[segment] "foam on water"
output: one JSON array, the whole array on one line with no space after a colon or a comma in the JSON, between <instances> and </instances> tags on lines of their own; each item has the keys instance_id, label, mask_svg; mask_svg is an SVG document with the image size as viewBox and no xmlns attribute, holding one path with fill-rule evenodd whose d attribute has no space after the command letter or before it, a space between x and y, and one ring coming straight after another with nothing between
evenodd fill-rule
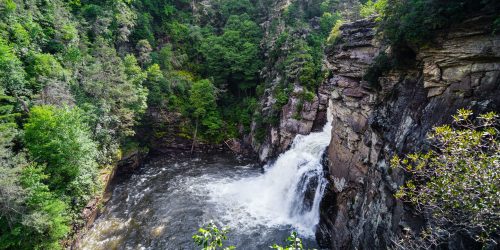
<instances>
[{"instance_id":1,"label":"foam on water","mask_svg":"<svg viewBox=\"0 0 500 250\"><path fill-rule=\"evenodd\" d=\"M290 149L279 156L275 162L264 167L265 173L258 176L237 179L209 180L204 186L211 200L216 206L223 218L231 228L236 228L248 230L264 225L268 227L273 227L289 225L295 228L302 236L313 236L317 224L319 220L319 206L327 181L323 176L323 168L321 161L323 152L329 144L331 137L331 128L332 117L328 111L328 121L320 132L296 136Z\"/></svg>"},{"instance_id":2,"label":"foam on water","mask_svg":"<svg viewBox=\"0 0 500 250\"><path fill-rule=\"evenodd\" d=\"M308 246L314 246L313 234L319 219L319 206L327 181L323 178L322 155L331 138L331 116L321 132L296 137L290 149L278 157L275 162L264 167L263 172L253 164L247 165L224 155L210 155L194 158L183 156L176 158L168 157L155 159L129 176L124 175L113 189L113 194L104 211L81 241L78 249L93 250L122 249L195 249L191 236L202 226L211 220L230 227L229 243L242 250L266 249L272 243L280 242L289 235L291 229L299 232Z\"/></svg>"}]
</instances>

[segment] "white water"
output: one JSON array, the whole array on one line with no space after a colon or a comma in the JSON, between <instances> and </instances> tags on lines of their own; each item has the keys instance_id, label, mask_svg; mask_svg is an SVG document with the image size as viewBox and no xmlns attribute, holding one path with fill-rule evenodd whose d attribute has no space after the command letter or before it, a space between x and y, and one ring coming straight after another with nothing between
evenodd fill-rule
<instances>
[{"instance_id":1,"label":"white water","mask_svg":"<svg viewBox=\"0 0 500 250\"><path fill-rule=\"evenodd\" d=\"M234 158L223 155L203 155L193 159L191 155L174 157L170 156L153 159L145 166L130 176L124 175L114 188L112 197L105 210L82 240L79 249L105 250L112 249L195 249L191 236L196 233L197 229L211 220L230 227L229 244L243 250L266 249L273 243L282 242L292 230L298 231L307 246L316 247L313 239L315 228L319 220L319 205L327 182L323 177L323 168L321 164L321 156L331 138L331 116L321 132L296 137L290 150L284 153L272 164L266 166L263 173L252 164L243 164Z\"/></svg>"},{"instance_id":2,"label":"white water","mask_svg":"<svg viewBox=\"0 0 500 250\"><path fill-rule=\"evenodd\" d=\"M265 171L262 175L240 179L229 179L216 181L212 180L204 185L204 189L208 190L210 199L216 205L229 227L250 230L260 225L264 225L268 227L291 226L302 235L308 237L314 236L315 227L319 221L319 206L327 181L323 176L323 167L321 163L322 154L329 144L331 137L331 128L332 117L329 109L328 120L321 132L316 132L305 136L301 135L296 136L290 149L279 156L275 162L264 167Z\"/></svg>"}]
</instances>

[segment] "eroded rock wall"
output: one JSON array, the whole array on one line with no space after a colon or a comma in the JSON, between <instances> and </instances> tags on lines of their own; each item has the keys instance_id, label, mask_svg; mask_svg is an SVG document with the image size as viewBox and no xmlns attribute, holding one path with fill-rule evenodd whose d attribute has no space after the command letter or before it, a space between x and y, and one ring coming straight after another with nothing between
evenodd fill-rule
<instances>
[{"instance_id":1,"label":"eroded rock wall","mask_svg":"<svg viewBox=\"0 0 500 250\"><path fill-rule=\"evenodd\" d=\"M252 132L246 141L250 144L259 155L260 160L264 162L277 156L288 148L297 134L307 135L312 131L319 130L326 121L326 113L330 89L328 85L324 85L314 90L315 97L311 100L305 100L302 95L308 90L298 80L304 62L294 62L294 65L286 65L285 69L281 69L280 65L285 65L287 61L287 56L293 52L296 41L303 40L311 34L319 30L318 18L313 18L298 28L291 28L284 18L285 9L292 3L298 3L299 13L306 13L308 6L308 1L293 1L287 0L271 1L261 0L260 3L268 5L264 20L261 24L264 31L264 37L261 44L266 60L265 65L261 72L261 76L265 89L260 101L260 107L258 111L262 117L273 122L269 122L265 125L259 124L254 120L252 127ZM277 90L281 85L287 85L287 102L283 105L278 105ZM276 43L281 34L289 32L289 39L282 44ZM262 141L257 139L258 129L264 129ZM276 49L283 52L276 58L271 55Z\"/></svg>"},{"instance_id":2,"label":"eroded rock wall","mask_svg":"<svg viewBox=\"0 0 500 250\"><path fill-rule=\"evenodd\" d=\"M377 41L374 21L363 20L343 25L340 43L328 52L326 65L331 71L331 78L324 84L334 89L330 93L333 105L333 124L332 137L327 156L328 177L331 183L321 205L321 217L317 232L317 238L321 245L333 249L386 249L395 235L405 227L418 228L423 221L409 209L393 198L393 193L404 180L403 173L389 170L389 160L394 155L427 149L426 135L433 126L451 122L451 116L460 108L472 109L477 113L493 110L500 111L500 36L491 34L492 17L477 17L442 32L435 44L417 52L413 66L391 71L379 78L380 89L376 89L361 79L380 51L391 53L391 49Z\"/></svg>"}]
</instances>

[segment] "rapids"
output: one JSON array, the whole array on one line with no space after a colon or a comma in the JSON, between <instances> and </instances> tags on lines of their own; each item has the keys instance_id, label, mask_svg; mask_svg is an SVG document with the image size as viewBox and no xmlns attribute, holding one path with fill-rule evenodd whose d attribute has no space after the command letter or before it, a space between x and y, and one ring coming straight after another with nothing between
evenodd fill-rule
<instances>
[{"instance_id":1,"label":"rapids","mask_svg":"<svg viewBox=\"0 0 500 250\"><path fill-rule=\"evenodd\" d=\"M327 181L323 176L322 155L331 140L331 116L328 120L322 131L296 137L291 147L273 162L263 167L238 159L231 155L202 155L195 157L179 155L154 158L133 174L119 177L113 191L112 197L93 226L80 242L80 249L196 249L191 238L198 228L212 220L230 228L229 243L240 249L266 249L273 243L281 244L291 231L297 231L309 248L317 247L314 238L315 228L319 218L319 206Z\"/></svg>"}]
</instances>

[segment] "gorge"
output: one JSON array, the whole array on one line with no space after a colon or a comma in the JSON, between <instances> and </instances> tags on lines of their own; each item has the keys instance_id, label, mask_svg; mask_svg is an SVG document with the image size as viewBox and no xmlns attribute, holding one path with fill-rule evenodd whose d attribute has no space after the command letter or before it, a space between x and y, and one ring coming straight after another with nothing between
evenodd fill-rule
<instances>
[{"instance_id":1,"label":"gorge","mask_svg":"<svg viewBox=\"0 0 500 250\"><path fill-rule=\"evenodd\" d=\"M389 164L390 156L425 147L425 137L433 125L448 123L457 108L465 107L481 112L498 109L500 102L499 88L500 62L498 53L500 42L499 37L490 37L487 30L479 31L488 20L486 16L468 20L441 38L442 44L423 50L417 56L423 61L412 68L397 70L381 78L381 91L375 91L367 82L359 81L378 53L384 50L376 41L373 20L368 19L345 24L341 28L343 41L327 54L327 67L332 70L332 76L321 85L318 99L330 101L330 107L321 114L321 101L316 101L310 113L329 116L322 130L305 136L296 131L297 135L288 149L268 165L264 166L263 175L257 172L240 174L238 169L229 177L213 177L212 170L203 170L204 174L198 182L205 183L201 192L199 184L188 184L198 194L205 194L212 204L208 211L203 211L199 221L206 221L208 214L236 231L231 235L238 249L261 249L285 237L290 227L308 240L311 247L315 246L312 235L316 234L319 246L335 249L370 248L384 249L389 246L394 234L406 227L420 227L423 220L407 210L392 195L404 179L400 172L390 173ZM448 246L453 249L475 247L455 238ZM241 235L259 235L256 243ZM280 132L287 129L286 121L281 120ZM323 163L323 152L327 159ZM188 236L184 241L191 243ZM327 171L324 177L323 166Z\"/></svg>"},{"instance_id":2,"label":"gorge","mask_svg":"<svg viewBox=\"0 0 500 250\"><path fill-rule=\"evenodd\" d=\"M295 231L308 249L497 249L499 239L499 179L498 116L491 125L473 128L492 140L491 148L480 144L475 153L453 151L453 155L468 155L453 163L489 176L472 188L447 192L476 193L480 196L469 209L466 196L449 210L455 213L465 212L469 226L437 223L436 216L417 196L408 199L408 183L423 191L439 175L420 177L410 168L396 167L416 153L436 153L435 163L448 158L431 135L441 125L460 131L458 110L471 110L474 118L491 111L500 113L500 5L499 1L381 0L224 0L42 1L0 0L0 237L0 249L199 249L191 237L210 221L229 228L226 244L241 249L265 249L284 240ZM446 176L460 176L468 171L462 170ZM434 166L428 160L420 169ZM461 182L455 178L444 186ZM460 140L460 146L471 142Z\"/></svg>"}]
</instances>

